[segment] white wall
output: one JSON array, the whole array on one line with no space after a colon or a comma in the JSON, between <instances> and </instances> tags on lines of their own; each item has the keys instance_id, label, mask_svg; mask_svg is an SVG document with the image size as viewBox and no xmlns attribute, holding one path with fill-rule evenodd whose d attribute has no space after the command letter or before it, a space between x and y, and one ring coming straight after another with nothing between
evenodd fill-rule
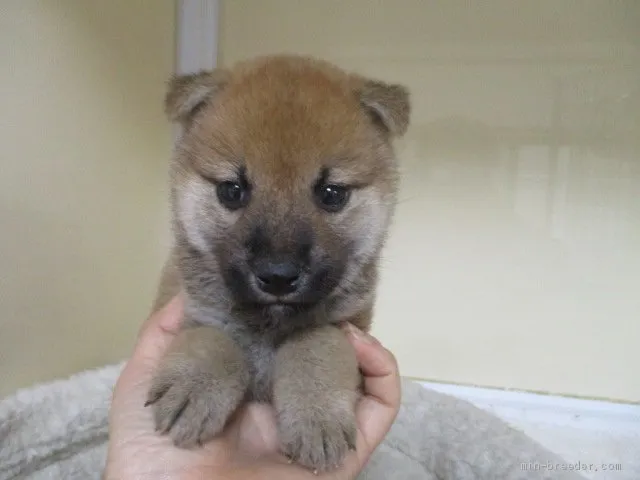
<instances>
[{"instance_id":1,"label":"white wall","mask_svg":"<svg viewBox=\"0 0 640 480\"><path fill-rule=\"evenodd\" d=\"M50 1L4 0L0 5L0 217L0 396L26 385L120 359L127 356L139 326L148 313L166 243L166 168L171 146L171 130L161 110L166 80L174 69L174 1L165 0L150 2L63 0Z\"/></svg>"},{"instance_id":2,"label":"white wall","mask_svg":"<svg viewBox=\"0 0 640 480\"><path fill-rule=\"evenodd\" d=\"M287 51L313 54L382 79L404 82L413 90L414 114L412 129L399 147L404 174L402 196L392 238L383 260L383 276L374 332L397 354L403 374L426 379L640 401L640 122L640 2L567 1L514 2L499 0L477 3L423 0L368 0L311 2L231 0L222 2L220 60L223 65L258 54Z\"/></svg>"}]
</instances>

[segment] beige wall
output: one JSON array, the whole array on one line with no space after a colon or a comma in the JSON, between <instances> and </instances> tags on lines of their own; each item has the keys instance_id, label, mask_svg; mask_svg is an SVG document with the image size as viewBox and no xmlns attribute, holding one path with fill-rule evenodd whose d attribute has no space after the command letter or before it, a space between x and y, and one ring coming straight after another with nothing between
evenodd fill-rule
<instances>
[{"instance_id":1,"label":"beige wall","mask_svg":"<svg viewBox=\"0 0 640 480\"><path fill-rule=\"evenodd\" d=\"M286 51L314 54L386 80L404 82L412 89L415 112L411 131L399 147L404 173L402 199L389 247L385 256L375 332L397 354L403 374L428 379L640 401L640 88L640 1L549 0L514 3L510 1L470 2L418 0L331 0L299 2L288 0L228 0L223 2L219 59L225 64L257 54Z\"/></svg>"},{"instance_id":2,"label":"beige wall","mask_svg":"<svg viewBox=\"0 0 640 480\"><path fill-rule=\"evenodd\" d=\"M149 307L166 242L165 184L166 166L170 151L171 131L161 112L165 81L174 69L174 1L2 0L0 7L0 158L0 396L21 386L123 358L129 352L134 336Z\"/></svg>"},{"instance_id":3,"label":"beige wall","mask_svg":"<svg viewBox=\"0 0 640 480\"><path fill-rule=\"evenodd\" d=\"M471 10L461 2L422 0L324 0L320 2L226 0L222 6L220 59L224 64L260 53L291 51L315 54L370 75L407 84L412 89L415 113L412 129L399 148L404 175L402 197L391 240L385 255L375 333L396 352L404 375L429 379L632 400L640 399L640 117L640 3L590 0L529 2L514 9L510 1L477 2ZM173 68L174 4L169 0L150 2L63 0L4 0L0 6L0 92L2 117L0 128L0 396L21 386L123 358L128 352L139 323L146 315L166 245L165 177L172 135L160 109L165 80Z\"/></svg>"}]
</instances>

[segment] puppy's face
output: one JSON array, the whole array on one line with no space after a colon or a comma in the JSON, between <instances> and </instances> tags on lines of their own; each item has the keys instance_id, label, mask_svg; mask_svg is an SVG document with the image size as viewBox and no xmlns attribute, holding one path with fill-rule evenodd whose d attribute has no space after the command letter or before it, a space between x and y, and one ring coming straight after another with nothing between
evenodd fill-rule
<instances>
[{"instance_id":1,"label":"puppy's face","mask_svg":"<svg viewBox=\"0 0 640 480\"><path fill-rule=\"evenodd\" d=\"M212 296L223 294L238 309L266 312L272 317L287 317L315 306L331 296L348 295L361 272L377 259L392 214L396 191L396 163L390 143L393 137L404 133L408 124L409 106L405 89L347 74L323 62L303 58L282 56L257 59L230 69L174 78L167 100L167 112L183 126L172 169L172 198L176 231L185 248L200 260L191 263L189 275L207 279L199 283Z\"/></svg>"}]
</instances>

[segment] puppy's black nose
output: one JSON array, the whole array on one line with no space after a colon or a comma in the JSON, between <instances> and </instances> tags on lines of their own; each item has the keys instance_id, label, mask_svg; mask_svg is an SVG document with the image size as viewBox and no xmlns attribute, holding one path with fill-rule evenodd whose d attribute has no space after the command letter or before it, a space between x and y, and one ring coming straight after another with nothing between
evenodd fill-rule
<instances>
[{"instance_id":1,"label":"puppy's black nose","mask_svg":"<svg viewBox=\"0 0 640 480\"><path fill-rule=\"evenodd\" d=\"M293 293L297 289L302 271L302 267L298 262L286 260L282 261L266 260L256 264L254 268L254 273L259 288L266 293L273 295L279 296Z\"/></svg>"}]
</instances>

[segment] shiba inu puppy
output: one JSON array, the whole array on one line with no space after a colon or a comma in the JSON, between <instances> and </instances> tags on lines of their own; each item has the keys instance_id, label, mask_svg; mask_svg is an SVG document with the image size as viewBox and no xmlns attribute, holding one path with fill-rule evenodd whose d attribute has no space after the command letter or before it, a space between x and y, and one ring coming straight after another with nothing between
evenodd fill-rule
<instances>
[{"instance_id":1,"label":"shiba inu puppy","mask_svg":"<svg viewBox=\"0 0 640 480\"><path fill-rule=\"evenodd\" d=\"M176 445L188 448L208 441L221 431L230 416L243 401L269 402L275 407L283 453L304 466L320 471L339 465L356 440L355 408L361 378L353 350L337 324L347 321L366 331L370 326L375 293L377 265L395 205L398 173L391 141L407 131L410 113L409 93L403 86L385 83L349 73L323 61L295 55L278 55L257 58L223 69L172 78L165 101L167 115L182 128L170 166L172 212L175 246L164 270L155 307L159 307L182 288L186 295L185 324L158 370L148 396L158 430L170 435Z\"/></svg>"}]
</instances>

